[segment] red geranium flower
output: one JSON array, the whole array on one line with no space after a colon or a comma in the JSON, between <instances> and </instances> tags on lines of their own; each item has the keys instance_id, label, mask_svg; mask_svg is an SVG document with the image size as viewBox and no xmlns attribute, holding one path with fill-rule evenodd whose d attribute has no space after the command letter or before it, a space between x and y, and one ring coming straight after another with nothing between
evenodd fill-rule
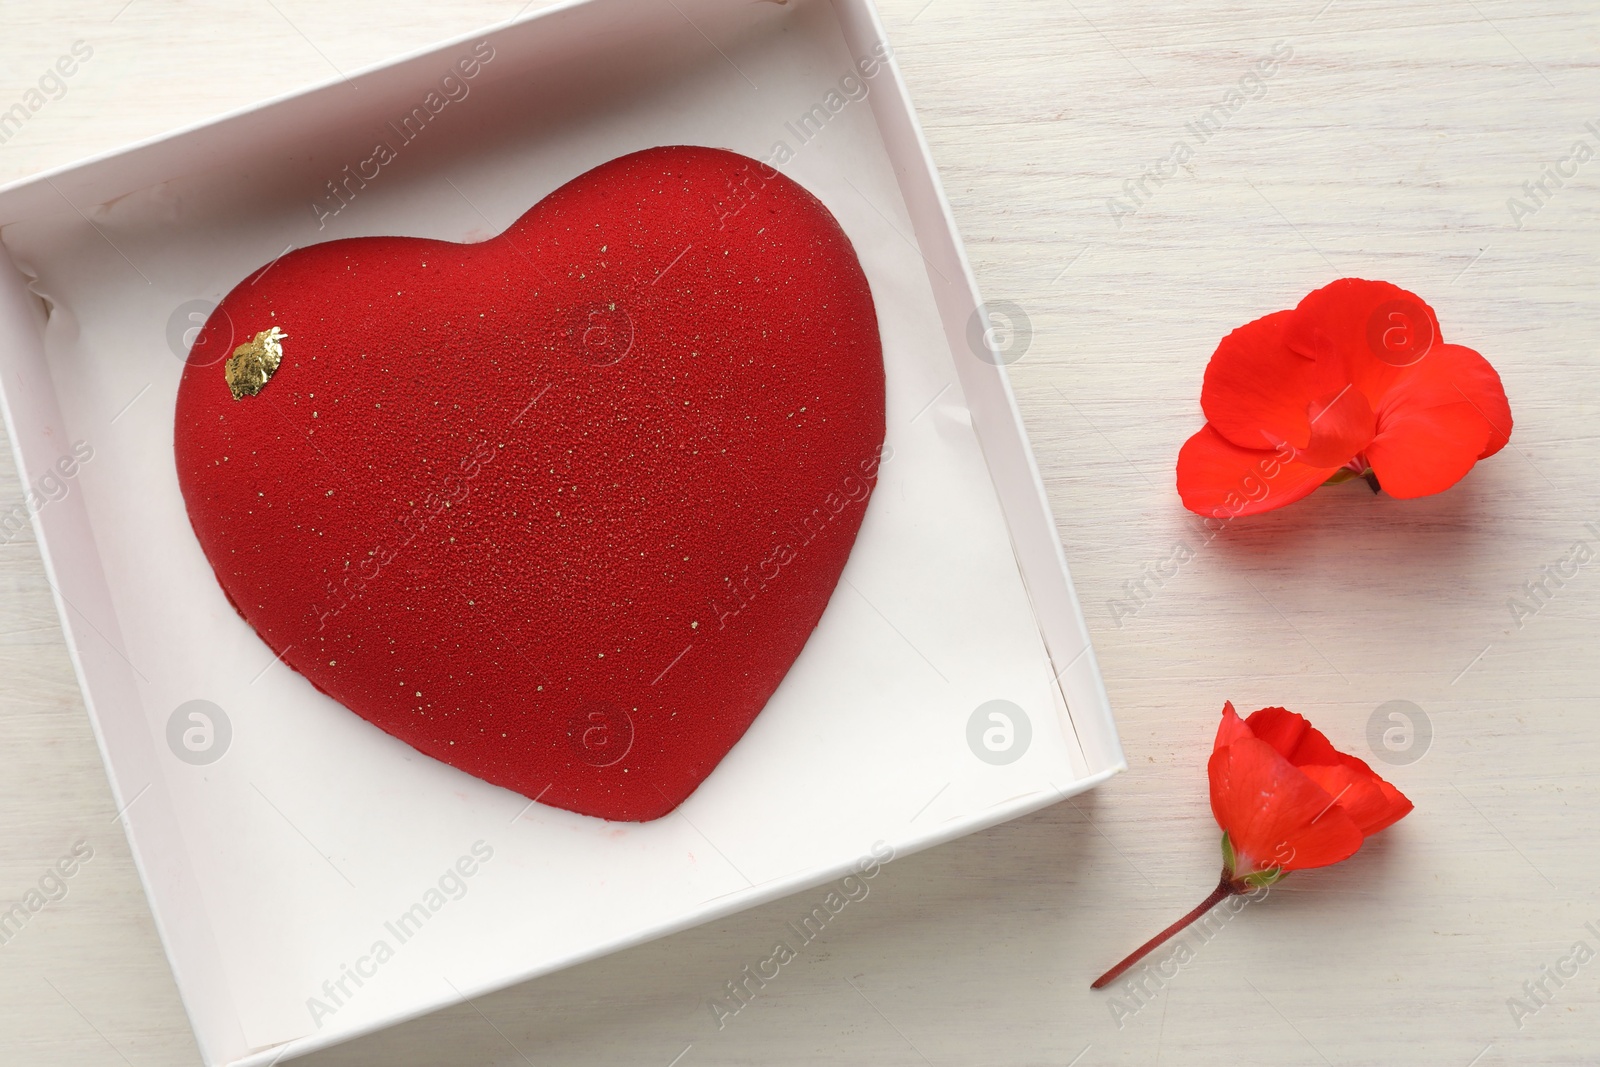
<instances>
[{"instance_id":1,"label":"red geranium flower","mask_svg":"<svg viewBox=\"0 0 1600 1067\"><path fill-rule=\"evenodd\" d=\"M1300 715L1278 707L1263 708L1241 721L1230 701L1224 707L1208 769L1212 811L1222 830L1223 869L1218 886L1205 901L1097 980L1091 988L1101 988L1227 897L1266 888L1292 871L1332 865L1356 853L1365 838L1383 830L1412 810L1413 804L1360 759L1337 751L1325 736Z\"/></svg>"},{"instance_id":2,"label":"red geranium flower","mask_svg":"<svg viewBox=\"0 0 1600 1067\"><path fill-rule=\"evenodd\" d=\"M1230 702L1225 705L1208 768L1212 811L1224 834L1224 854L1231 852L1230 873L1255 885L1270 884L1289 871L1322 867L1341 861L1358 850L1364 838L1383 830L1413 809L1411 802L1358 758L1340 752L1302 716L1278 707L1263 708L1241 721Z\"/></svg>"},{"instance_id":3,"label":"red geranium flower","mask_svg":"<svg viewBox=\"0 0 1600 1067\"><path fill-rule=\"evenodd\" d=\"M1201 400L1207 423L1179 452L1176 482L1185 507L1202 515L1227 518L1264 512L1302 498L1324 483L1359 477L1401 499L1438 493L1460 480L1475 463L1506 445L1513 422L1500 377L1484 358L1472 349L1443 342L1436 314L1420 297L1387 282L1346 278L1312 292L1292 311L1276 312L1233 331L1219 345L1205 372Z\"/></svg>"}]
</instances>

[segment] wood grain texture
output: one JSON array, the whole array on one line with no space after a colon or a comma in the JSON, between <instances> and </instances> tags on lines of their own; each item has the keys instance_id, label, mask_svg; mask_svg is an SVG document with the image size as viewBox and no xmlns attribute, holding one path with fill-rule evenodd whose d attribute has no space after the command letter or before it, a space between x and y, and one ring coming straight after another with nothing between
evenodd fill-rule
<instances>
[{"instance_id":1,"label":"wood grain texture","mask_svg":"<svg viewBox=\"0 0 1600 1067\"><path fill-rule=\"evenodd\" d=\"M987 299L1022 307L1030 324L1014 377L1117 713L1132 770L1094 794L890 866L857 904L719 1031L706 1003L816 901L799 896L444 1012L306 1061L317 1064L1081 1064L1592 1064L1600 1053L1600 962L1589 962L1519 1021L1507 1003L1600 927L1596 575L1584 568L1520 626L1507 602L1600 524L1597 366L1600 162L1589 162L1529 217L1514 219L1506 203L1600 123L1600 10L1577 0L1190 0L885 0L883 12ZM1206 357L1227 330L1343 274L1387 277L1433 302L1449 338L1474 345L1501 369L1518 423L1512 445L1441 497L1401 503L1348 484L1213 536L1178 506L1171 473L1178 446L1199 424L1198 385ZM0 1063L190 1065L196 1055L115 815L30 532L0 544L0 729L8 748L0 790L0 899L16 899L80 838L95 850L67 893L0 949ZM37 5L0 0L0 109L8 107L80 38L95 55L0 153L0 179L21 176L513 15L521 0L321 4L292 0L209 7L166 0ZM1342 747L1367 756L1369 719L1386 700L1414 701L1432 726L1424 757L1386 770L1418 810L1341 867L1295 875L1135 999L1088 992L1093 976L1208 893L1219 865L1202 766L1222 701L1304 711ZM1294 55L1120 225L1107 207L1280 41ZM1189 558L1130 611L1128 586L1182 547ZM0 459L0 514L23 500L9 454Z\"/></svg>"}]
</instances>

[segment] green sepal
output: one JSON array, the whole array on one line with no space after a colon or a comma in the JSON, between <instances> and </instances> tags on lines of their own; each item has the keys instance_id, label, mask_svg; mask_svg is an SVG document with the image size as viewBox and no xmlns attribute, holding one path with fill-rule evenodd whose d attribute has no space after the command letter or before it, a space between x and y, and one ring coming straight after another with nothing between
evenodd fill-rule
<instances>
[{"instance_id":1,"label":"green sepal","mask_svg":"<svg viewBox=\"0 0 1600 1067\"><path fill-rule=\"evenodd\" d=\"M1288 873L1281 868L1276 866L1246 876L1242 881L1252 888L1263 888L1274 884Z\"/></svg>"},{"instance_id":2,"label":"green sepal","mask_svg":"<svg viewBox=\"0 0 1600 1067\"><path fill-rule=\"evenodd\" d=\"M1236 855L1228 834L1225 830L1222 835L1221 844L1224 866L1230 877L1236 869Z\"/></svg>"}]
</instances>

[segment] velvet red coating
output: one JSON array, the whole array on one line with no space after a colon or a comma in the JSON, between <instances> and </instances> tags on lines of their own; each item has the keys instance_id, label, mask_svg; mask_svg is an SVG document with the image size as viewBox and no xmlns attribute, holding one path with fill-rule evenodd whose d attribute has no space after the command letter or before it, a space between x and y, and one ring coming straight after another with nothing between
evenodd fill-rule
<instances>
[{"instance_id":1,"label":"velvet red coating","mask_svg":"<svg viewBox=\"0 0 1600 1067\"><path fill-rule=\"evenodd\" d=\"M1343 278L1312 292L1293 309L1264 316L1232 331L1219 345L1206 368L1201 398L1207 424L1180 448L1176 485L1186 508L1219 519L1255 514L1293 503L1330 479L1364 476L1395 498L1414 498L1445 490L1506 444L1512 429L1511 411L1499 376L1480 353L1444 341L1436 314L1420 297L1388 282Z\"/></svg>"},{"instance_id":2,"label":"velvet red coating","mask_svg":"<svg viewBox=\"0 0 1600 1067\"><path fill-rule=\"evenodd\" d=\"M1411 802L1360 759L1338 751L1306 718L1280 707L1264 708L1241 720L1230 701L1224 706L1208 768L1212 811L1237 859L1229 876L1243 877L1275 869L1290 871L1331 865L1355 854L1366 837L1381 831L1412 810Z\"/></svg>"},{"instance_id":3,"label":"velvet red coating","mask_svg":"<svg viewBox=\"0 0 1600 1067\"><path fill-rule=\"evenodd\" d=\"M752 724L814 631L850 553L885 454L885 377L877 318L866 278L845 232L820 201L774 169L726 150L679 146L645 150L604 163L549 194L500 235L473 245L392 236L338 240L292 252L240 282L213 314L193 348L178 391L175 439L178 478L196 536L229 600L276 654L325 694L422 753L542 803L611 820L649 821L669 813L696 789ZM281 365L256 395L234 399L217 358L274 326L283 332Z\"/></svg>"}]
</instances>

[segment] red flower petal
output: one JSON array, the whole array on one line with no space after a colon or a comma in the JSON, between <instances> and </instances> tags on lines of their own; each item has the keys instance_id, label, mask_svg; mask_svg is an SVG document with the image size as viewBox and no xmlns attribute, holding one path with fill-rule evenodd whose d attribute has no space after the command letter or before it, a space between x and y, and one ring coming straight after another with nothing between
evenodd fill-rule
<instances>
[{"instance_id":1,"label":"red flower petal","mask_svg":"<svg viewBox=\"0 0 1600 1067\"><path fill-rule=\"evenodd\" d=\"M1498 376L1477 352L1461 346L1439 344L1422 360L1393 381L1378 408L1378 432L1365 452L1385 491L1398 498L1411 498L1439 492L1458 482L1483 454L1492 454L1510 433L1510 414ZM1502 417L1502 434L1491 421Z\"/></svg>"},{"instance_id":2,"label":"red flower petal","mask_svg":"<svg viewBox=\"0 0 1600 1067\"><path fill-rule=\"evenodd\" d=\"M1284 311L1262 317L1235 330L1223 339L1209 361L1203 379L1201 404L1207 420L1217 432L1240 448L1271 449L1284 440L1298 448L1306 446L1311 438L1309 403L1321 390L1323 375L1314 361L1292 351L1283 342L1284 330L1294 312Z\"/></svg>"},{"instance_id":3,"label":"red flower petal","mask_svg":"<svg viewBox=\"0 0 1600 1067\"><path fill-rule=\"evenodd\" d=\"M1275 866L1293 870L1321 867L1341 861L1360 849L1363 834L1346 812L1334 803L1333 797L1265 742L1252 737L1239 739L1211 755L1208 767L1212 811L1218 823L1227 833L1238 859L1237 874L1242 875Z\"/></svg>"},{"instance_id":4,"label":"red flower petal","mask_svg":"<svg viewBox=\"0 0 1600 1067\"><path fill-rule=\"evenodd\" d=\"M1268 707L1251 714L1245 723L1252 735L1267 743L1292 764L1301 767L1307 764L1335 764L1341 755L1322 733L1310 724L1303 716L1280 707Z\"/></svg>"},{"instance_id":5,"label":"red flower petal","mask_svg":"<svg viewBox=\"0 0 1600 1067\"><path fill-rule=\"evenodd\" d=\"M1443 341L1436 314L1419 296L1387 282L1346 277L1312 292L1302 300L1285 326L1284 342L1289 348L1326 366L1340 383L1354 383L1376 410L1394 382Z\"/></svg>"},{"instance_id":6,"label":"red flower petal","mask_svg":"<svg viewBox=\"0 0 1600 1067\"><path fill-rule=\"evenodd\" d=\"M1488 442L1478 458L1485 458L1499 451L1507 443L1513 427L1513 419L1501 379L1495 370L1481 354L1465 346L1442 345L1435 352L1448 362L1453 386L1489 426Z\"/></svg>"},{"instance_id":7,"label":"red flower petal","mask_svg":"<svg viewBox=\"0 0 1600 1067\"><path fill-rule=\"evenodd\" d=\"M1337 806L1346 812L1364 835L1370 836L1388 827L1413 809L1413 804L1393 786L1380 777L1363 761L1353 756L1339 754L1339 762L1333 765L1300 767L1305 774L1336 799Z\"/></svg>"},{"instance_id":8,"label":"red flower petal","mask_svg":"<svg viewBox=\"0 0 1600 1067\"><path fill-rule=\"evenodd\" d=\"M1339 464L1320 468L1285 457L1288 450L1272 451L1240 448L1207 424L1181 447L1177 465L1177 487L1185 507L1201 515L1227 518L1256 514L1289 504L1311 493L1338 469Z\"/></svg>"},{"instance_id":9,"label":"red flower petal","mask_svg":"<svg viewBox=\"0 0 1600 1067\"><path fill-rule=\"evenodd\" d=\"M1232 703L1228 700L1224 706L1214 745L1214 752L1226 747L1239 738L1254 736L1245 721L1239 717Z\"/></svg>"},{"instance_id":10,"label":"red flower petal","mask_svg":"<svg viewBox=\"0 0 1600 1067\"><path fill-rule=\"evenodd\" d=\"M1312 466L1337 468L1347 463L1366 447L1373 438L1377 428L1377 418L1362 392L1351 384L1346 384L1335 394L1312 402L1308 407L1311 438L1306 448L1296 450L1295 459Z\"/></svg>"}]
</instances>

